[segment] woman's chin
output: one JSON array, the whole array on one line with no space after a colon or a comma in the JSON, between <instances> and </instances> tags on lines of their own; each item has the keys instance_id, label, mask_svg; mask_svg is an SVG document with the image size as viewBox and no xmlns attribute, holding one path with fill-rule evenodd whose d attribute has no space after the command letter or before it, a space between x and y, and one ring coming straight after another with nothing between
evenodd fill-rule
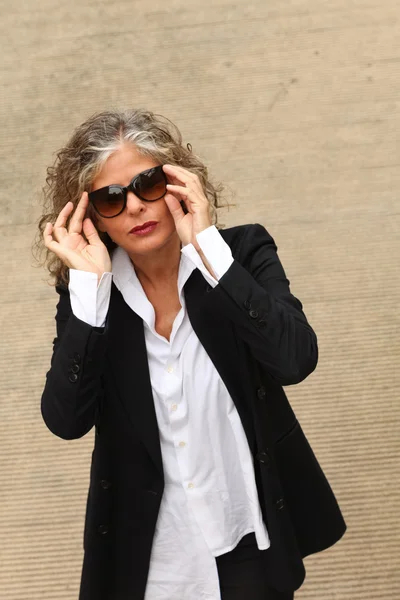
<instances>
[{"instance_id":1,"label":"woman's chin","mask_svg":"<svg viewBox=\"0 0 400 600\"><path fill-rule=\"evenodd\" d=\"M170 232L167 235L161 231L157 232L157 227L153 231L144 235L130 234L127 240L117 244L124 248L130 255L134 254L144 256L154 254L164 251L168 257L176 246L180 249L180 241L176 231Z\"/></svg>"}]
</instances>

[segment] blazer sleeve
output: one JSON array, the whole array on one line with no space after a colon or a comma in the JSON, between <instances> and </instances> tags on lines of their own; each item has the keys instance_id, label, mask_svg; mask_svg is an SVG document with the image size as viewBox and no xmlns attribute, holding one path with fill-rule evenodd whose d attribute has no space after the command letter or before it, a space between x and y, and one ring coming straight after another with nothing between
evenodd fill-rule
<instances>
[{"instance_id":1,"label":"blazer sleeve","mask_svg":"<svg viewBox=\"0 0 400 600\"><path fill-rule=\"evenodd\" d=\"M262 225L256 224L244 227L242 236L234 253L235 260L227 271L221 278L218 285L211 293L218 295L218 303L221 310L233 320L238 336L247 344L254 358L262 365L264 369L282 385L294 384L302 381L315 369L318 359L318 351L317 338L304 313L301 302L291 294L288 280L278 256L274 240Z\"/></svg>"},{"instance_id":2,"label":"blazer sleeve","mask_svg":"<svg viewBox=\"0 0 400 600\"><path fill-rule=\"evenodd\" d=\"M72 312L68 287L59 284L56 289L60 296L57 306L56 321L57 336L53 341L53 350L50 369L46 375L46 381L41 400L41 411L44 421L51 432L64 439L74 439L79 438L88 433L95 423L103 393L102 376L104 370L105 356L108 335L107 328L107 320L105 327L94 327L77 318Z\"/></svg>"}]
</instances>

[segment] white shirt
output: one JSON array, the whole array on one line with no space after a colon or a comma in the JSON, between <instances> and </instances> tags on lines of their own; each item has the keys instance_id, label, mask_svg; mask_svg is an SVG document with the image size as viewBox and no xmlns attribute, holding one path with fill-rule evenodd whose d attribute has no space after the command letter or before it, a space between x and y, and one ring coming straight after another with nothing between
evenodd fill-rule
<instances>
[{"instance_id":1,"label":"white shirt","mask_svg":"<svg viewBox=\"0 0 400 600\"><path fill-rule=\"evenodd\" d=\"M239 415L225 385L192 328L186 309L183 287L196 266L213 288L219 283L211 276L193 245L182 247L178 278L178 290L181 308L175 319L169 341L155 331L155 310L147 298L127 253L120 246L113 252L111 273L105 273L97 288L97 274L71 270L69 286L72 310L76 316L94 326L103 326L108 309L112 277L127 304L143 319L145 338L153 396L160 437L165 484L152 550L145 600L217 600L221 598L215 557L232 550L244 535L255 531L258 549L267 549L270 543L259 505L251 453ZM213 225L197 236L198 243L218 280L233 262L231 250Z\"/></svg>"}]
</instances>

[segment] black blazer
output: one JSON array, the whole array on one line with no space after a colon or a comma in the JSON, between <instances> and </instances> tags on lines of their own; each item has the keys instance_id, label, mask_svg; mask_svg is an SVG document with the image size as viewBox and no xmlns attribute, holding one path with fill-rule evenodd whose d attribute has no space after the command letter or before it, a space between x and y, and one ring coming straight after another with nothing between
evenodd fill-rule
<instances>
[{"instance_id":1,"label":"black blazer","mask_svg":"<svg viewBox=\"0 0 400 600\"><path fill-rule=\"evenodd\" d=\"M211 288L196 268L183 289L192 326L225 383L241 418L253 456L259 500L271 541L271 548L263 553L270 584L283 591L299 589L305 575L302 557L329 547L343 536L346 526L333 493L305 437L282 388L302 381L316 368L318 353L316 336L304 315L300 301L292 295L273 240L263 226L257 224L234 227L219 232L232 249L234 262L215 288ZM151 388L142 320L129 308L113 283L105 328L95 328L81 321L72 314L67 286L56 286L60 297L56 314L57 331L51 363L42 397L41 408L45 423L52 432L64 439L81 438L95 425L95 443L92 459L84 535L84 556L80 600L143 600L153 538L164 485L159 436Z\"/></svg>"}]
</instances>

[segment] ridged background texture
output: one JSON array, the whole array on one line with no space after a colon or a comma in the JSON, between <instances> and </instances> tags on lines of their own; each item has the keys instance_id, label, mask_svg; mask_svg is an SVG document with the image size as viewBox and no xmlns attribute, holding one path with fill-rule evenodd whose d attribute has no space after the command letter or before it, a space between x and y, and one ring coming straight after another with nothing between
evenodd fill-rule
<instances>
[{"instance_id":1,"label":"ridged background texture","mask_svg":"<svg viewBox=\"0 0 400 600\"><path fill-rule=\"evenodd\" d=\"M50 361L57 296L43 269L34 268L31 247L40 211L40 192L46 169L75 127L94 112L111 107L145 107L169 117L180 127L184 138L205 161L214 180L226 183L225 197L234 206L220 211L220 222L227 226L258 221L266 226L275 239L294 294L299 298L319 338L320 360L317 371L301 384L287 389L290 400L338 498L348 524L348 534L334 548L306 559L307 580L296 596L299 600L398 600L400 596L399 486L400 356L399 328L400 50L400 8L398 0L254 0L249 2L226 0L136 0L71 0L61 3L54 0L0 1L1 78L0 195L1 356L0 381L0 599L5 600L76 600L82 559L82 532L93 434L72 443L55 438L45 427L40 414L40 398Z\"/></svg>"}]
</instances>

